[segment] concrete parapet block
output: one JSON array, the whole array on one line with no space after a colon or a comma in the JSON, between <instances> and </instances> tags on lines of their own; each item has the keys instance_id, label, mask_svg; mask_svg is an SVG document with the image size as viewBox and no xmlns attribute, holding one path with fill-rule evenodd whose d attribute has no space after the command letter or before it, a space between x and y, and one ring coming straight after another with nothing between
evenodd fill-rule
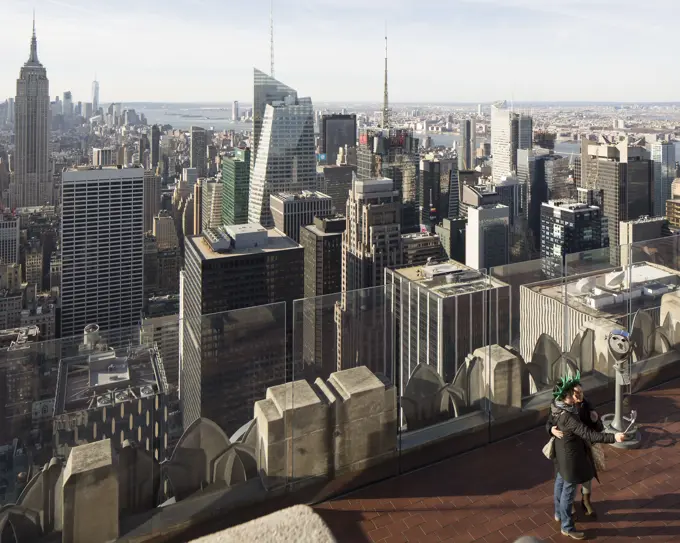
<instances>
[{"instance_id":1,"label":"concrete parapet block","mask_svg":"<svg viewBox=\"0 0 680 543\"><path fill-rule=\"evenodd\" d=\"M594 350L593 354L594 364L594 370L609 377L614 377L613 360L609 351L608 342L608 337L613 330L619 329L622 327L615 322L605 319L594 319L584 323L585 328L593 330L594 334Z\"/></svg>"},{"instance_id":2,"label":"concrete parapet block","mask_svg":"<svg viewBox=\"0 0 680 543\"><path fill-rule=\"evenodd\" d=\"M328 390L334 395L334 429L333 436L334 468L336 475L349 471L358 471L377 461L396 453L397 426L396 393L395 387L387 386L366 367L357 367L332 374L328 380Z\"/></svg>"},{"instance_id":3,"label":"concrete parapet block","mask_svg":"<svg viewBox=\"0 0 680 543\"><path fill-rule=\"evenodd\" d=\"M660 322L666 330L671 346L675 349L680 349L680 291L673 292L664 294L661 299Z\"/></svg>"},{"instance_id":4,"label":"concrete parapet block","mask_svg":"<svg viewBox=\"0 0 680 543\"><path fill-rule=\"evenodd\" d=\"M258 542L272 541L280 541L300 543L335 543L336 541L332 533L318 514L310 507L303 505L298 505L256 519L238 526L194 540L194 543L242 543L248 541Z\"/></svg>"},{"instance_id":5,"label":"concrete parapet block","mask_svg":"<svg viewBox=\"0 0 680 543\"><path fill-rule=\"evenodd\" d=\"M328 475L329 433L332 429L328 419L328 398L321 398L315 389L306 381L301 380L269 388L265 399L255 403L255 416L260 442L258 446L258 467L266 487L270 488L289 479L297 480Z\"/></svg>"},{"instance_id":6,"label":"concrete parapet block","mask_svg":"<svg viewBox=\"0 0 680 543\"><path fill-rule=\"evenodd\" d=\"M117 468L117 460L110 438L72 448L63 476L63 501L62 542L67 543L101 543L113 541L119 537L119 492Z\"/></svg>"},{"instance_id":7,"label":"concrete parapet block","mask_svg":"<svg viewBox=\"0 0 680 543\"><path fill-rule=\"evenodd\" d=\"M492 410L504 411L508 408L521 409L522 405L522 361L513 353L498 345L493 345L475 350L474 355L482 360L489 369L483 379L488 382L488 392Z\"/></svg>"}]
</instances>

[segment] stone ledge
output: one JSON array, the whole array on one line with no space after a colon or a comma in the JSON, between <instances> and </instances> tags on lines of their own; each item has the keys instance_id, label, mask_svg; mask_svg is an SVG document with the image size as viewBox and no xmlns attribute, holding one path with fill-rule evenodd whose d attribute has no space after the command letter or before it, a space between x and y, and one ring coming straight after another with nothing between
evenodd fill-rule
<instances>
[{"instance_id":1,"label":"stone ledge","mask_svg":"<svg viewBox=\"0 0 680 543\"><path fill-rule=\"evenodd\" d=\"M241 525L194 540L194 543L228 543L261 542L336 543L336 540L322 519L312 508L302 505L297 505L251 521Z\"/></svg>"}]
</instances>

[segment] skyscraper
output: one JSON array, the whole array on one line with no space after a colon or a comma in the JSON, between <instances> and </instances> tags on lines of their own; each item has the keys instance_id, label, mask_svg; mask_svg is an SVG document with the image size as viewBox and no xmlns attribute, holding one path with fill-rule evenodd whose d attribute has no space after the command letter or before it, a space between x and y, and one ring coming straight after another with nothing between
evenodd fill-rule
<instances>
[{"instance_id":1,"label":"skyscraper","mask_svg":"<svg viewBox=\"0 0 680 543\"><path fill-rule=\"evenodd\" d=\"M159 126L154 124L151 128L150 155L150 169L155 171L159 163L160 159L160 130Z\"/></svg>"},{"instance_id":2,"label":"skyscraper","mask_svg":"<svg viewBox=\"0 0 680 543\"><path fill-rule=\"evenodd\" d=\"M99 84L95 75L95 79L92 84L92 106L93 114L97 116L99 109L100 105L99 100Z\"/></svg>"},{"instance_id":3,"label":"skyscraper","mask_svg":"<svg viewBox=\"0 0 680 543\"><path fill-rule=\"evenodd\" d=\"M406 232L418 231L419 223L417 204L417 191L419 175L419 139L413 137L413 132L409 129L360 129L359 142L357 150L357 177L363 180L381 178L387 178L392 180L403 208L401 219L402 229Z\"/></svg>"},{"instance_id":4,"label":"skyscraper","mask_svg":"<svg viewBox=\"0 0 680 543\"><path fill-rule=\"evenodd\" d=\"M498 182L504 177L511 176L516 168L516 156L518 145L513 126L516 115L507 109L507 103L504 101L495 103L491 107L491 150L493 158L492 175L494 183Z\"/></svg>"},{"instance_id":5,"label":"skyscraper","mask_svg":"<svg viewBox=\"0 0 680 543\"><path fill-rule=\"evenodd\" d=\"M599 207L569 200L570 201L550 201L541 205L541 238L540 251L542 262L542 269L548 277L562 277L564 273L564 259L565 255L596 249L608 246L608 238L601 211Z\"/></svg>"},{"instance_id":6,"label":"skyscraper","mask_svg":"<svg viewBox=\"0 0 680 543\"><path fill-rule=\"evenodd\" d=\"M321 153L326 154L326 164L336 164L339 149L346 146L351 147L355 147L357 138L357 126L355 114L333 114L322 116L321 127Z\"/></svg>"},{"instance_id":7,"label":"skyscraper","mask_svg":"<svg viewBox=\"0 0 680 543\"><path fill-rule=\"evenodd\" d=\"M52 203L52 179L49 169L49 138L51 126L50 111L49 83L45 69L38 59L37 50L37 41L34 22L29 58L22 68L17 83L17 93L15 103L15 135L16 145L15 178L10 198L12 207L35 206Z\"/></svg>"},{"instance_id":8,"label":"skyscraper","mask_svg":"<svg viewBox=\"0 0 680 543\"><path fill-rule=\"evenodd\" d=\"M303 248L275 229L266 230L259 225L248 224L209 230L202 235L186 238L185 269L182 276L180 320L180 344L182 351L181 380L181 403L184 428L201 416L209 418L231 434L252 416L254 402L260 399L263 389L286 381L286 311L279 302L287 302L292 314L292 301L303 297Z\"/></svg>"},{"instance_id":9,"label":"skyscraper","mask_svg":"<svg viewBox=\"0 0 680 543\"><path fill-rule=\"evenodd\" d=\"M253 119L253 139L251 147L252 151L251 156L251 177L256 161L266 106L276 101L280 101L289 96L297 97L297 91L278 81L272 77L257 69L254 69L254 76Z\"/></svg>"},{"instance_id":10,"label":"skyscraper","mask_svg":"<svg viewBox=\"0 0 680 543\"><path fill-rule=\"evenodd\" d=\"M468 222L466 230L466 265L476 269L488 269L492 267L504 265L509 263L510 225L510 211L507 206L500 204L490 204L477 207L468 207Z\"/></svg>"},{"instance_id":11,"label":"skyscraper","mask_svg":"<svg viewBox=\"0 0 680 543\"><path fill-rule=\"evenodd\" d=\"M402 260L401 231L401 208L398 195L390 178L361 180L354 177L346 208L347 225L343 237L343 291L369 288L383 284L385 268L399 266Z\"/></svg>"},{"instance_id":12,"label":"skyscraper","mask_svg":"<svg viewBox=\"0 0 680 543\"><path fill-rule=\"evenodd\" d=\"M296 192L316 189L316 159L314 141L314 120L312 102L310 98L299 98L295 95L288 95L284 100L272 102L266 106L254 169L251 176L249 200L249 222L268 227L273 226L269 199L271 194L282 192Z\"/></svg>"},{"instance_id":13,"label":"skyscraper","mask_svg":"<svg viewBox=\"0 0 680 543\"><path fill-rule=\"evenodd\" d=\"M460 137L458 149L458 170L469 170L474 168L475 164L476 142L476 124L474 119L464 119L460 125Z\"/></svg>"},{"instance_id":14,"label":"skyscraper","mask_svg":"<svg viewBox=\"0 0 680 543\"><path fill-rule=\"evenodd\" d=\"M222 213L222 188L221 183L214 179L206 179L201 182L201 231L211 228L217 228L222 225L221 217Z\"/></svg>"},{"instance_id":15,"label":"skyscraper","mask_svg":"<svg viewBox=\"0 0 680 543\"><path fill-rule=\"evenodd\" d=\"M222 163L222 200L222 225L246 224L248 220L248 205L250 178L250 149L237 149L234 157L224 159Z\"/></svg>"},{"instance_id":16,"label":"skyscraper","mask_svg":"<svg viewBox=\"0 0 680 543\"><path fill-rule=\"evenodd\" d=\"M332 214L332 201L331 197L320 192L310 191L303 191L299 193L283 193L273 194L270 199L270 207L275 227L295 241L300 243L300 231L302 227L313 224L315 217L324 217Z\"/></svg>"},{"instance_id":17,"label":"skyscraper","mask_svg":"<svg viewBox=\"0 0 680 543\"><path fill-rule=\"evenodd\" d=\"M63 114L65 119L69 119L73 117L74 111L74 106L72 98L72 94L71 91L65 91L63 94Z\"/></svg>"},{"instance_id":18,"label":"skyscraper","mask_svg":"<svg viewBox=\"0 0 680 543\"><path fill-rule=\"evenodd\" d=\"M347 226L344 216L314 217L314 223L300 229L300 243L304 249L304 299L301 303L304 322L302 329L303 341L303 361L306 368L321 365L321 375L328 375L337 369L337 336L336 332L334 303L328 295L340 292L342 283L342 267L341 263L342 247L342 234Z\"/></svg>"},{"instance_id":19,"label":"skyscraper","mask_svg":"<svg viewBox=\"0 0 680 543\"><path fill-rule=\"evenodd\" d=\"M239 103L238 101L234 101L232 105L232 120L234 121L238 121L239 119Z\"/></svg>"},{"instance_id":20,"label":"skyscraper","mask_svg":"<svg viewBox=\"0 0 680 543\"><path fill-rule=\"evenodd\" d=\"M154 224L154 219L160 210L161 188L161 181L159 176L156 176L154 171L148 171L144 171L144 232L152 231Z\"/></svg>"},{"instance_id":21,"label":"skyscraper","mask_svg":"<svg viewBox=\"0 0 680 543\"><path fill-rule=\"evenodd\" d=\"M676 168L675 146L673 142L663 141L653 143L651 147L651 158L653 162L654 172L653 184L654 188L654 216L661 216L665 215L666 201L671 198L671 184L675 178Z\"/></svg>"},{"instance_id":22,"label":"skyscraper","mask_svg":"<svg viewBox=\"0 0 680 543\"><path fill-rule=\"evenodd\" d=\"M190 136L191 140L190 145L190 167L196 169L198 178L204 178L207 174L207 137L206 130L201 127L192 126L190 130Z\"/></svg>"},{"instance_id":23,"label":"skyscraper","mask_svg":"<svg viewBox=\"0 0 680 543\"><path fill-rule=\"evenodd\" d=\"M518 149L532 149L533 145L533 120L531 116L524 114L520 114L518 120Z\"/></svg>"},{"instance_id":24,"label":"skyscraper","mask_svg":"<svg viewBox=\"0 0 680 543\"><path fill-rule=\"evenodd\" d=\"M601 190L603 194L603 212L608 221L610 246L619 246L619 225L621 221L627 221L653 214L654 193L653 188L653 165L645 148L640 145L629 145L626 140L615 144L605 137L603 143L598 144L583 139L581 162L582 169L581 180L581 188Z\"/></svg>"},{"instance_id":25,"label":"skyscraper","mask_svg":"<svg viewBox=\"0 0 680 543\"><path fill-rule=\"evenodd\" d=\"M19 217L15 216L8 212L0 213L0 265L4 265L19 264L20 260L20 222Z\"/></svg>"},{"instance_id":26,"label":"skyscraper","mask_svg":"<svg viewBox=\"0 0 680 543\"><path fill-rule=\"evenodd\" d=\"M385 268L401 266L403 256L401 222L402 207L392 179L360 179L354 177L347 202L346 227L342 239L342 296L335 309L335 319L338 337L337 346L337 370L346 369L365 364L372 372L378 372L391 377L390 349L384 349L392 341L388 338L389 328L384 321L385 297L383 289L370 288L384 285Z\"/></svg>"},{"instance_id":27,"label":"skyscraper","mask_svg":"<svg viewBox=\"0 0 680 543\"><path fill-rule=\"evenodd\" d=\"M112 167L99 169L83 168L64 172L62 176L62 214L61 237L62 266L61 299L62 308L61 337L70 337L81 333L86 325L96 323L105 330L123 329L138 324L143 305L144 206L144 170L140 168L122 169Z\"/></svg>"}]
</instances>

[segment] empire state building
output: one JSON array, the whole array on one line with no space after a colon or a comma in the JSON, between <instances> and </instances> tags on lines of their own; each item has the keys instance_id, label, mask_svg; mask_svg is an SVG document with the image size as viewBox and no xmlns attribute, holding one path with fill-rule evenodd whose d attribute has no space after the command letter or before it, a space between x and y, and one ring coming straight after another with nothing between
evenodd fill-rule
<instances>
[{"instance_id":1,"label":"empire state building","mask_svg":"<svg viewBox=\"0 0 680 543\"><path fill-rule=\"evenodd\" d=\"M12 207L38 206L52 203L53 196L51 175L49 169L50 106L49 87L46 70L38 59L34 19L29 58L21 69L17 85L15 104L15 136L16 148L14 181L10 194Z\"/></svg>"}]
</instances>

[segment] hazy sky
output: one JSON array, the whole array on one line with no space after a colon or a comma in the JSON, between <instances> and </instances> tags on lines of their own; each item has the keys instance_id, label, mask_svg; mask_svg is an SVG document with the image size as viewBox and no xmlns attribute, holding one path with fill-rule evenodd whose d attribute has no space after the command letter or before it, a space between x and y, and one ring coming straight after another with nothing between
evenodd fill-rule
<instances>
[{"instance_id":1,"label":"hazy sky","mask_svg":"<svg viewBox=\"0 0 680 543\"><path fill-rule=\"evenodd\" d=\"M381 101L385 19L389 29L390 97L393 102L474 102L500 99L533 100L664 101L680 100L680 76L674 44L680 12L679 0L395 0L274 0L276 77L316 101ZM253 66L269 72L269 0L104 0L2 0L0 42L0 99L13 95L20 68L28 56L33 6L36 10L39 57L47 69L52 97L71 89L75 100L91 101L91 81L96 71L101 87L101 101L251 101Z\"/></svg>"}]
</instances>

